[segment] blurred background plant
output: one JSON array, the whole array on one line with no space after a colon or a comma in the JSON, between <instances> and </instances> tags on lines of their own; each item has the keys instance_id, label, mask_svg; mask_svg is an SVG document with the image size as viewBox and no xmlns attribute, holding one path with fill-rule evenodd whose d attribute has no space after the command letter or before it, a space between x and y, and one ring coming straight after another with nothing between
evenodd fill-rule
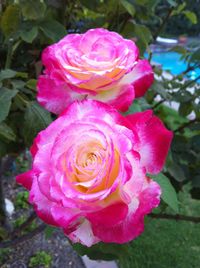
<instances>
[{"instance_id":1,"label":"blurred background plant","mask_svg":"<svg viewBox=\"0 0 200 268\"><path fill-rule=\"evenodd\" d=\"M5 202L3 185L5 172L10 169L15 173L28 168L30 158L26 151L39 131L47 127L55 117L41 107L36 101L36 86L37 78L42 69L41 52L46 46L59 40L68 33L81 33L90 28L103 27L118 32L125 37L135 40L140 50L140 55L149 59L154 68L155 76L155 82L144 97L136 100L127 113L145 110L150 108L162 119L168 128L174 130L174 137L170 152L163 173L154 178L163 188L162 203L159 209L154 212L153 218L164 218L200 222L195 212L190 215L178 215L182 211L177 207L182 205L179 195L189 183L188 191L190 198L200 199L200 47L199 43L200 35L200 23L197 19L200 15L200 0L191 1L173 0L78 0L3 0L0 4L0 134L0 155L1 159L0 182L0 242L1 247L13 246L12 240L23 234L20 229L27 232L41 231L47 228L33 223L34 217L32 213L26 218L21 218L13 224L9 221L5 208ZM76 244L75 248L81 254L87 254L91 257L102 258L118 258L119 251L125 255L129 252L126 245L119 247L115 245L109 247L103 244L98 244L94 249L88 250ZM27 192L22 192L20 186L15 198L16 209L31 210L27 203ZM32 228L27 229L28 224L32 224Z\"/></svg>"}]
</instances>

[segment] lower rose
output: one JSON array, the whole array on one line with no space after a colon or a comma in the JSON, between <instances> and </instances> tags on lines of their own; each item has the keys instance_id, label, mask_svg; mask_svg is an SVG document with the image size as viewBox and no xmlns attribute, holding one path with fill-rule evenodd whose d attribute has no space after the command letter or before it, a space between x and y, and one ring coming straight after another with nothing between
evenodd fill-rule
<instances>
[{"instance_id":1,"label":"lower rose","mask_svg":"<svg viewBox=\"0 0 200 268\"><path fill-rule=\"evenodd\" d=\"M144 216L159 204L161 192L159 185L146 176L146 173L156 174L162 170L172 137L172 132L166 129L163 124L150 110L123 117L113 108L97 101L87 100L80 102L75 102L56 120L46 129L38 134L31 149L33 159L32 170L17 176L17 181L30 191L29 200L33 205L38 216L48 224L61 227L69 238L74 242L79 242L85 245L90 246L101 241L106 242L125 243L137 237L144 230Z\"/></svg>"}]
</instances>

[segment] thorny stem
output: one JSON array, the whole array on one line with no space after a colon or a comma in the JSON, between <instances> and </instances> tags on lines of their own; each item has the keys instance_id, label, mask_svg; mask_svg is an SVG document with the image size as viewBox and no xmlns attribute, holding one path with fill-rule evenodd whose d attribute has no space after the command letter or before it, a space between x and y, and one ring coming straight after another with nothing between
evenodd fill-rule
<instances>
[{"instance_id":1,"label":"thorny stem","mask_svg":"<svg viewBox=\"0 0 200 268\"><path fill-rule=\"evenodd\" d=\"M156 108L164 102L167 100L163 99L161 100L155 104L152 108L155 109Z\"/></svg>"},{"instance_id":2,"label":"thorny stem","mask_svg":"<svg viewBox=\"0 0 200 268\"><path fill-rule=\"evenodd\" d=\"M182 131L183 129L194 123L200 121L196 118L188 122L183 124L183 125L180 126L172 132L176 133Z\"/></svg>"},{"instance_id":3,"label":"thorny stem","mask_svg":"<svg viewBox=\"0 0 200 268\"><path fill-rule=\"evenodd\" d=\"M172 13L174 9L174 7L170 7L160 26L153 36L153 40L155 41L160 33L161 33L164 27Z\"/></svg>"},{"instance_id":4,"label":"thorny stem","mask_svg":"<svg viewBox=\"0 0 200 268\"><path fill-rule=\"evenodd\" d=\"M200 217L188 216L178 214L174 215L168 214L156 214L152 213L148 215L152 218L161 219L177 220L178 221L187 221L195 223L200 223Z\"/></svg>"},{"instance_id":5,"label":"thorny stem","mask_svg":"<svg viewBox=\"0 0 200 268\"><path fill-rule=\"evenodd\" d=\"M13 41L11 38L8 42L8 48L6 60L5 67L5 69L9 69L11 67L12 53L12 49Z\"/></svg>"},{"instance_id":6,"label":"thorny stem","mask_svg":"<svg viewBox=\"0 0 200 268\"><path fill-rule=\"evenodd\" d=\"M199 78L200 80L200 75L198 76L193 80L190 80L189 82L185 84L180 88L181 90L186 88L191 85L193 85Z\"/></svg>"},{"instance_id":7,"label":"thorny stem","mask_svg":"<svg viewBox=\"0 0 200 268\"><path fill-rule=\"evenodd\" d=\"M200 65L198 64L196 64L192 66L188 65L187 69L178 75L184 75L193 70L197 68L199 68Z\"/></svg>"}]
</instances>

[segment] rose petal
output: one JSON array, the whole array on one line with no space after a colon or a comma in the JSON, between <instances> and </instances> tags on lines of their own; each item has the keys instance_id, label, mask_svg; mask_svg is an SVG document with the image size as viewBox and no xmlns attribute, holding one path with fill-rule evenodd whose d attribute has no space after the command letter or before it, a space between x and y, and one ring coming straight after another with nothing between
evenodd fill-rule
<instances>
[{"instance_id":1,"label":"rose petal","mask_svg":"<svg viewBox=\"0 0 200 268\"><path fill-rule=\"evenodd\" d=\"M89 247L99 242L100 241L99 238L94 236L91 226L90 222L86 220L84 220L82 224L74 231L67 235L74 243L80 243Z\"/></svg>"},{"instance_id":2,"label":"rose petal","mask_svg":"<svg viewBox=\"0 0 200 268\"><path fill-rule=\"evenodd\" d=\"M84 98L85 97L80 94L78 94L70 89L67 85L68 84L61 84L58 86L55 85L54 81L50 79L46 76L40 76L38 82L37 86L38 90L37 98L38 102L48 110L51 112L58 114L62 112L65 108L75 100Z\"/></svg>"},{"instance_id":3,"label":"rose petal","mask_svg":"<svg viewBox=\"0 0 200 268\"><path fill-rule=\"evenodd\" d=\"M123 78L120 82L120 84L133 84L135 92L135 97L142 97L153 82L154 78L154 76L153 71L151 66L147 60L138 60L137 64L135 64L135 65L131 72L130 72L126 75Z\"/></svg>"},{"instance_id":4,"label":"rose petal","mask_svg":"<svg viewBox=\"0 0 200 268\"><path fill-rule=\"evenodd\" d=\"M92 225L92 229L95 236L99 237L100 240L107 243L117 243L121 244L126 243L132 240L142 233L144 229L144 216L150 212L153 208L157 207L160 201L160 197L161 191L159 185L153 181L149 181L148 185L145 190L141 193L139 197L139 202L137 199L133 200L129 209L129 213L127 217L123 221L118 224L114 225L110 228L110 226L100 225Z\"/></svg>"},{"instance_id":5,"label":"rose petal","mask_svg":"<svg viewBox=\"0 0 200 268\"><path fill-rule=\"evenodd\" d=\"M173 134L172 132L166 129L164 125L158 117L154 116L152 111L148 109L148 111L136 113L125 117L128 119L132 126L133 131L137 132L140 141L135 144L134 148L140 153L142 165L146 168L148 173L156 174L160 172L163 167L170 145L172 140Z\"/></svg>"},{"instance_id":6,"label":"rose petal","mask_svg":"<svg viewBox=\"0 0 200 268\"><path fill-rule=\"evenodd\" d=\"M87 219L92 223L92 227L94 224L95 226L98 225L102 226L111 227L116 224L123 221L126 217L128 212L128 208L127 204L120 202L107 207L101 210L87 215Z\"/></svg>"},{"instance_id":7,"label":"rose petal","mask_svg":"<svg viewBox=\"0 0 200 268\"><path fill-rule=\"evenodd\" d=\"M30 190L32 185L34 173L31 169L30 171L28 171L17 176L16 177L17 184L18 183L22 185L28 190Z\"/></svg>"}]
</instances>

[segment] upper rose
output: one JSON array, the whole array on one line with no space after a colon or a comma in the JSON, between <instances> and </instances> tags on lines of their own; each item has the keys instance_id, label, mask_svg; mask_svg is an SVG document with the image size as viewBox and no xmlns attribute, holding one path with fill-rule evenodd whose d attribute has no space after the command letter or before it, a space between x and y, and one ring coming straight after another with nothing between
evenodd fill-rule
<instances>
[{"instance_id":1,"label":"upper rose","mask_svg":"<svg viewBox=\"0 0 200 268\"><path fill-rule=\"evenodd\" d=\"M75 102L56 120L45 130L39 133L31 149L33 157L32 170L18 176L16 180L30 190L29 200L33 205L39 217L49 224L63 228L67 236L74 242L78 242L90 246L100 241L107 242L124 243L133 239L143 231L144 216L159 204L161 191L159 185L146 176L146 173L154 174L161 171L172 139L172 133L164 127L163 123L155 116L153 116L151 110L123 117L114 108L96 101L86 100L81 102Z\"/></svg>"},{"instance_id":2,"label":"upper rose","mask_svg":"<svg viewBox=\"0 0 200 268\"><path fill-rule=\"evenodd\" d=\"M147 60L139 60L139 51L134 42L123 38L118 34L101 28L99 29L92 29L83 34L69 34L57 43L50 46L45 49L42 55L42 61L45 67L44 74L39 77L38 86L38 94L37 98L40 104L53 113L59 114L71 103L75 100L79 100L89 98L101 101L110 104L119 110L126 111L131 104L134 98L143 96L146 91L153 82L153 72L151 67Z\"/></svg>"}]
</instances>

